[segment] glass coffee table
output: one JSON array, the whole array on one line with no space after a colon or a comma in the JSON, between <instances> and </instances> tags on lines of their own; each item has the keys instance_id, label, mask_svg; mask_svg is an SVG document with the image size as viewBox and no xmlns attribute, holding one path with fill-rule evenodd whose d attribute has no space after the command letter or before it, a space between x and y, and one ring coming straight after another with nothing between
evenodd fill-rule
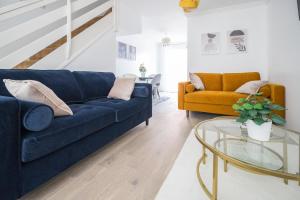
<instances>
[{"instance_id":1,"label":"glass coffee table","mask_svg":"<svg viewBox=\"0 0 300 200\"><path fill-rule=\"evenodd\" d=\"M282 128L277 126L272 126L272 133L270 141L266 142L262 142L251 139L247 135L247 129L231 117L221 117L205 121L198 124L195 128L195 133L196 137L202 146L202 156L198 162L197 167L197 177L202 188L211 200L217 200L218 184L218 162L220 157L224 162L224 171L228 172L228 164L232 165L247 171L263 175L267 175L282 178L285 184L288 184L288 180L298 181L300 186L300 150L299 146L300 140L300 133ZM209 190L201 177L201 164L206 164L207 150L211 152L213 156L213 180L212 191Z\"/></svg>"}]
</instances>

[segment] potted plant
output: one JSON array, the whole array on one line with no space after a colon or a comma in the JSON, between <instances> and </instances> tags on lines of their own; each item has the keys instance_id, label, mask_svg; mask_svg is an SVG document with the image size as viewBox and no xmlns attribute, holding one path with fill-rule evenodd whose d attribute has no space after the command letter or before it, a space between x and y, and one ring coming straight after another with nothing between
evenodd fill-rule
<instances>
[{"instance_id":1,"label":"potted plant","mask_svg":"<svg viewBox=\"0 0 300 200\"><path fill-rule=\"evenodd\" d=\"M247 98L243 98L239 99L237 103L232 106L234 110L240 114L237 121L247 126L248 136L256 140L263 141L269 141L270 139L272 124L273 123L280 125L283 125L287 122L281 117L273 112L282 110L286 109L279 105L273 104L269 99L262 97L262 93L258 93L248 96Z\"/></svg>"},{"instance_id":2,"label":"potted plant","mask_svg":"<svg viewBox=\"0 0 300 200\"><path fill-rule=\"evenodd\" d=\"M141 64L139 68L139 72L141 73L141 77L145 77L147 69L146 68L144 65L145 64Z\"/></svg>"}]
</instances>

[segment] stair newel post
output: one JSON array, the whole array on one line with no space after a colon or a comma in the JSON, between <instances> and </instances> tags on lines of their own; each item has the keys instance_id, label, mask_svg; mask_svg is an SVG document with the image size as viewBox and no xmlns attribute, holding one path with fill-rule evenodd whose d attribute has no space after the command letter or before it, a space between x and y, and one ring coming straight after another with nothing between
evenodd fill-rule
<instances>
[{"instance_id":1,"label":"stair newel post","mask_svg":"<svg viewBox=\"0 0 300 200\"><path fill-rule=\"evenodd\" d=\"M67 36L66 53L66 60L67 60L71 57L72 41L72 4L71 0L67 0L66 14L67 18L66 31L67 31L66 36Z\"/></svg>"},{"instance_id":2,"label":"stair newel post","mask_svg":"<svg viewBox=\"0 0 300 200\"><path fill-rule=\"evenodd\" d=\"M118 32L118 0L113 0L113 5L112 10L113 8L114 22L114 31L117 32Z\"/></svg>"}]
</instances>

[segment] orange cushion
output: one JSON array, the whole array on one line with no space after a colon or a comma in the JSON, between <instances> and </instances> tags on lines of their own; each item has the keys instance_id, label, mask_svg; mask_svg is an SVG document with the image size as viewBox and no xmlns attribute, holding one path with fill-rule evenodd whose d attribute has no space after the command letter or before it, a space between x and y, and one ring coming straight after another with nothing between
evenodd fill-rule
<instances>
[{"instance_id":1,"label":"orange cushion","mask_svg":"<svg viewBox=\"0 0 300 200\"><path fill-rule=\"evenodd\" d=\"M247 73L225 73L223 76L223 91L234 91L244 84L250 81L260 80L260 74L257 72L251 72Z\"/></svg>"},{"instance_id":2,"label":"orange cushion","mask_svg":"<svg viewBox=\"0 0 300 200\"><path fill-rule=\"evenodd\" d=\"M185 102L194 103L210 104L221 105L230 105L230 106L234 104L241 98L245 98L249 95L233 92L217 91L198 91L196 92L190 93L185 95Z\"/></svg>"},{"instance_id":3,"label":"orange cushion","mask_svg":"<svg viewBox=\"0 0 300 200\"><path fill-rule=\"evenodd\" d=\"M187 93L191 93L195 91L196 90L194 85L192 84L188 84L185 86L185 90Z\"/></svg>"},{"instance_id":4,"label":"orange cushion","mask_svg":"<svg viewBox=\"0 0 300 200\"><path fill-rule=\"evenodd\" d=\"M267 98L271 97L271 90L270 85L266 85L262 87L259 89L260 94L261 93L263 94L261 95Z\"/></svg>"},{"instance_id":5,"label":"orange cushion","mask_svg":"<svg viewBox=\"0 0 300 200\"><path fill-rule=\"evenodd\" d=\"M201 79L205 87L205 90L212 91L222 91L222 74L210 73L196 73Z\"/></svg>"}]
</instances>

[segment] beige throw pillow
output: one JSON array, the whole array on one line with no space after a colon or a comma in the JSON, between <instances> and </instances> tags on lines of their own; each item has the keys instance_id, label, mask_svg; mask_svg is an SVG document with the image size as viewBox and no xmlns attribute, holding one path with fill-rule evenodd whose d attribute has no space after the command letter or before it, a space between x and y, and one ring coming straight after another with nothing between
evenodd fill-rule
<instances>
[{"instance_id":1,"label":"beige throw pillow","mask_svg":"<svg viewBox=\"0 0 300 200\"><path fill-rule=\"evenodd\" d=\"M134 89L135 82L135 78L117 78L115 81L113 86L109 93L108 98L120 99L128 101L129 100L130 100L132 93Z\"/></svg>"},{"instance_id":2,"label":"beige throw pillow","mask_svg":"<svg viewBox=\"0 0 300 200\"><path fill-rule=\"evenodd\" d=\"M249 82L248 82L244 84L235 91L235 92L239 93L248 94L256 94L259 90L259 89L264 86L269 82L265 81L251 81Z\"/></svg>"},{"instance_id":3,"label":"beige throw pillow","mask_svg":"<svg viewBox=\"0 0 300 200\"><path fill-rule=\"evenodd\" d=\"M73 113L69 106L67 105L59 98L56 95L53 91L43 84L37 81L31 80L15 80L6 79L2 80L4 81L6 87L11 94L15 97L20 100L35 102L44 104L49 106L53 109L54 113L54 116L62 116L73 115Z\"/></svg>"},{"instance_id":4,"label":"beige throw pillow","mask_svg":"<svg viewBox=\"0 0 300 200\"><path fill-rule=\"evenodd\" d=\"M191 82L197 90L204 90L205 88L203 83L199 76L195 75L197 74L189 73L190 78Z\"/></svg>"}]
</instances>

